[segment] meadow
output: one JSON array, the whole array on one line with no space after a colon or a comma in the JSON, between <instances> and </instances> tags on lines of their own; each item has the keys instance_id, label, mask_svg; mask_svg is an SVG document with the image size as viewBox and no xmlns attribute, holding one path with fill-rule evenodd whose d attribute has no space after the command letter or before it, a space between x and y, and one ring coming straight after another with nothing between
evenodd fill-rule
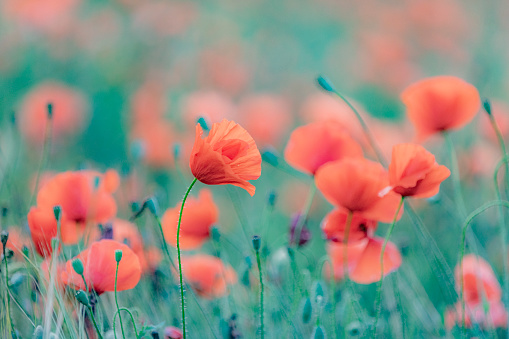
<instances>
[{"instance_id":1,"label":"meadow","mask_svg":"<svg viewBox=\"0 0 509 339\"><path fill-rule=\"evenodd\" d=\"M165 338L508 338L509 272L507 224L509 208L509 155L506 149L509 132L507 17L509 6L495 1L423 0L382 1L378 0L179 1L175 0L4 0L0 1L0 338Z\"/></svg>"}]
</instances>

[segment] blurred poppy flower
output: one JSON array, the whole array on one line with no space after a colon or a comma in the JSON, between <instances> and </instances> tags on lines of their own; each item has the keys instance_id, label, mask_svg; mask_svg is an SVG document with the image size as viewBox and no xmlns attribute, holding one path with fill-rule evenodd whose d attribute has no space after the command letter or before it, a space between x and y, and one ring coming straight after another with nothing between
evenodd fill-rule
<instances>
[{"instance_id":1,"label":"blurred poppy flower","mask_svg":"<svg viewBox=\"0 0 509 339\"><path fill-rule=\"evenodd\" d=\"M138 123L157 122L161 120L168 108L169 104L166 96L165 89L161 81L154 79L147 79L137 90L133 95L131 99L131 107L133 124L136 126Z\"/></svg>"},{"instance_id":2,"label":"blurred poppy flower","mask_svg":"<svg viewBox=\"0 0 509 339\"><path fill-rule=\"evenodd\" d=\"M459 78L452 76L438 76L425 79L415 83L406 88L401 95L401 99L406 106L409 120L412 122L417 131L417 140L422 141L433 134L444 131L461 128L471 121L479 110L481 102L478 91L474 86Z\"/></svg>"},{"instance_id":3,"label":"blurred poppy flower","mask_svg":"<svg viewBox=\"0 0 509 339\"><path fill-rule=\"evenodd\" d=\"M441 182L451 175L449 169L442 165L438 165L435 160L435 156L419 145L406 143L394 146L392 154L392 160L389 166L389 180L390 186L386 188L382 194L384 194L388 189L393 191L402 196L410 196L416 198L428 198L438 193Z\"/></svg>"},{"instance_id":4,"label":"blurred poppy flower","mask_svg":"<svg viewBox=\"0 0 509 339\"><path fill-rule=\"evenodd\" d=\"M51 254L51 239L57 236L57 223L54 215L53 208L58 205L62 208L61 219L61 239L64 244L75 244L83 234L88 223L104 223L116 214L117 206L111 194L117 189L119 178L115 171L108 171L104 175L94 171L77 171L57 174L42 187L37 196L37 206L31 208L28 214L28 223L37 252L44 257Z\"/></svg>"},{"instance_id":5,"label":"blurred poppy flower","mask_svg":"<svg viewBox=\"0 0 509 339\"><path fill-rule=\"evenodd\" d=\"M299 127L292 132L284 153L286 161L292 166L299 170L309 174L314 175L321 166L329 162L349 157L362 157L363 153L359 144L351 138L347 131L338 123L331 121L326 122L318 122Z\"/></svg>"},{"instance_id":6,"label":"blurred poppy flower","mask_svg":"<svg viewBox=\"0 0 509 339\"><path fill-rule=\"evenodd\" d=\"M209 190L205 189L200 191L198 198L189 196L184 207L181 223L180 238L180 245L181 249L186 250L194 249L199 247L210 237L210 229L218 220L219 211L213 199L212 194ZM175 207L167 210L162 218L162 225L166 241L176 248L177 241L177 229L180 210L180 203Z\"/></svg>"},{"instance_id":7,"label":"blurred poppy flower","mask_svg":"<svg viewBox=\"0 0 509 339\"><path fill-rule=\"evenodd\" d=\"M330 240L336 242L344 243L344 239L348 214L349 213L341 209L335 209L328 213L322 221L321 226L323 232L327 240ZM353 213L352 218L350 222L350 226L348 238L348 243L354 243L362 240L369 236L372 236L377 226L377 221L367 219L358 213Z\"/></svg>"},{"instance_id":8,"label":"blurred poppy flower","mask_svg":"<svg viewBox=\"0 0 509 339\"><path fill-rule=\"evenodd\" d=\"M24 97L19 110L19 118L18 125L21 132L26 139L32 143L43 143L45 136L46 126L48 122L48 104L52 103L52 141L58 141L63 137L75 133L82 127L87 109L87 102L81 93L76 90L62 84L51 82L45 82L35 87Z\"/></svg>"},{"instance_id":9,"label":"blurred poppy flower","mask_svg":"<svg viewBox=\"0 0 509 339\"><path fill-rule=\"evenodd\" d=\"M173 124L164 120L158 119L156 120L149 120L145 122L134 125L131 134L131 141L138 143L141 148L141 157L144 163L153 167L160 168L174 167L174 156L173 149L176 139L176 135Z\"/></svg>"},{"instance_id":10,"label":"blurred poppy flower","mask_svg":"<svg viewBox=\"0 0 509 339\"><path fill-rule=\"evenodd\" d=\"M218 123L224 119L231 119L236 111L236 108L230 98L218 92L208 91L202 91L200 92L195 92L184 98L182 106L182 112L184 120L188 126L194 126L199 117L203 117L207 123Z\"/></svg>"},{"instance_id":11,"label":"blurred poppy flower","mask_svg":"<svg viewBox=\"0 0 509 339\"><path fill-rule=\"evenodd\" d=\"M182 339L183 337L183 335L182 330L181 330L178 328L173 326L169 326L164 329L164 338L167 339Z\"/></svg>"},{"instance_id":12,"label":"blurred poppy flower","mask_svg":"<svg viewBox=\"0 0 509 339\"><path fill-rule=\"evenodd\" d=\"M485 328L507 328L507 312L504 304L500 301L497 302L489 302L485 305L480 304L470 305L466 306L465 319L465 325L467 328L472 327L473 323ZM446 311L445 318L445 322L446 328L451 329L456 324L461 325L463 320L462 313L462 307L461 303L456 303L454 308L450 308Z\"/></svg>"},{"instance_id":13,"label":"blurred poppy flower","mask_svg":"<svg viewBox=\"0 0 509 339\"><path fill-rule=\"evenodd\" d=\"M380 258L384 239L380 238L366 238L364 240L347 245L348 274L351 280L361 284L370 284L380 280L381 272ZM344 277L344 243L327 242L327 252L332 261L334 270L334 276L337 281ZM384 276L396 270L401 265L402 261L401 256L396 246L392 243L388 242L384 253L383 260Z\"/></svg>"},{"instance_id":14,"label":"blurred poppy flower","mask_svg":"<svg viewBox=\"0 0 509 339\"><path fill-rule=\"evenodd\" d=\"M227 295L228 291L227 285L235 284L237 281L237 273L229 266L225 266L219 258L212 256L201 254L182 258L182 265L183 277L195 292L201 297L209 299L218 298Z\"/></svg>"},{"instance_id":15,"label":"blurred poppy flower","mask_svg":"<svg viewBox=\"0 0 509 339\"><path fill-rule=\"evenodd\" d=\"M388 174L381 165L372 161L362 158L347 158L342 160L331 162L322 166L315 175L315 182L317 187L328 201L341 210L354 213L357 212L363 217L369 219L384 222L391 222L394 218L396 212L401 199L399 195L391 191L381 198L378 193L383 189L388 186L389 181ZM399 217L403 211L401 209Z\"/></svg>"},{"instance_id":16,"label":"blurred poppy flower","mask_svg":"<svg viewBox=\"0 0 509 339\"><path fill-rule=\"evenodd\" d=\"M208 136L202 140L203 130L199 123L196 126L196 138L192 151L190 161L190 167L193 174L198 180L207 185L216 185L231 184L245 189L250 195L254 195L255 191L255 187L246 180L257 180L261 174L261 155L253 139L247 131L233 121L223 120L222 122L213 124Z\"/></svg>"},{"instance_id":17,"label":"blurred poppy flower","mask_svg":"<svg viewBox=\"0 0 509 339\"><path fill-rule=\"evenodd\" d=\"M82 252L76 257L70 260L66 264L66 269L62 274L62 281L67 285L73 288L85 290L85 286L82 277L75 272L72 266L72 260L78 258L82 261L84 269L83 275L89 288L94 290L97 294L101 294L105 292L110 292L115 290L115 279L117 263L115 257L116 250L122 250L122 259L119 264L118 271L118 276L117 291L121 291L131 289L135 287L139 281L141 276L141 269L139 260L136 254L126 245L110 239L105 239L100 241L92 243L90 247Z\"/></svg>"},{"instance_id":18,"label":"blurred poppy flower","mask_svg":"<svg viewBox=\"0 0 509 339\"><path fill-rule=\"evenodd\" d=\"M29 238L24 235L18 228L14 227L10 227L6 230L9 234L9 236L6 244L6 248L12 250L14 254L14 257L18 260L23 260L24 258L22 251L24 247L30 248L30 242ZM0 241L0 253L3 253L3 245Z\"/></svg>"},{"instance_id":19,"label":"blurred poppy flower","mask_svg":"<svg viewBox=\"0 0 509 339\"><path fill-rule=\"evenodd\" d=\"M270 145L278 147L283 136L292 124L292 118L289 105L284 99L278 96L269 94L259 94L244 98L239 105L239 115L242 123L256 141L258 145L266 146Z\"/></svg>"}]
</instances>

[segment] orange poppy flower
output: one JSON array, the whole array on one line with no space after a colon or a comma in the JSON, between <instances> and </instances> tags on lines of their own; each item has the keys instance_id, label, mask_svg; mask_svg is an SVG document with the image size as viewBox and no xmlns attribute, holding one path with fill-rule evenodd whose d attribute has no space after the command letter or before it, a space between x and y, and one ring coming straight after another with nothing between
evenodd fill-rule
<instances>
[{"instance_id":1,"label":"orange poppy flower","mask_svg":"<svg viewBox=\"0 0 509 339\"><path fill-rule=\"evenodd\" d=\"M139 281L141 276L141 269L139 260L137 255L126 245L110 239L106 239L92 243L90 247L82 252L77 256L83 263L84 270L83 274L89 289L93 289L98 294L105 292L110 292L115 290L115 283L116 265L115 250L122 250L123 254L118 269L118 274L117 291L121 291L131 289L135 287ZM75 272L72 266L72 262L73 258L66 263L66 269L62 274L62 281L67 285L73 288L85 290L85 286L82 277Z\"/></svg>"},{"instance_id":2,"label":"orange poppy flower","mask_svg":"<svg viewBox=\"0 0 509 339\"><path fill-rule=\"evenodd\" d=\"M186 250L194 249L200 247L209 237L210 233L210 229L218 220L219 211L213 199L212 193L207 188L200 191L198 198L189 196L184 207L181 223L180 238L180 245L181 249ZM177 229L180 210L180 203L175 207L167 210L162 218L162 225L166 241L176 248L177 241Z\"/></svg>"},{"instance_id":3,"label":"orange poppy flower","mask_svg":"<svg viewBox=\"0 0 509 339\"><path fill-rule=\"evenodd\" d=\"M219 258L213 256L201 254L182 258L182 265L183 277L195 292L201 297L209 299L218 298L227 295L228 291L227 285L235 284L237 281L237 274L229 265L225 266Z\"/></svg>"},{"instance_id":4,"label":"orange poppy flower","mask_svg":"<svg viewBox=\"0 0 509 339\"><path fill-rule=\"evenodd\" d=\"M340 209L335 209L328 213L322 221L321 226L323 232L327 240L343 243L346 227L348 212ZM377 226L377 221L366 219L360 214L354 213L351 220L348 238L348 244L353 243L364 239L367 237L372 236Z\"/></svg>"},{"instance_id":5,"label":"orange poppy flower","mask_svg":"<svg viewBox=\"0 0 509 339\"><path fill-rule=\"evenodd\" d=\"M89 222L96 223L106 222L116 214L116 204L111 194L117 189L119 178L115 171L108 171L104 175L94 171L77 171L57 174L42 187L37 196L37 206L31 208L27 216L33 242L38 253L44 257L51 254L51 239L57 236L57 224L53 211L54 206L60 206L62 210L61 217L61 238L63 243L68 244L77 243Z\"/></svg>"},{"instance_id":6,"label":"orange poppy flower","mask_svg":"<svg viewBox=\"0 0 509 339\"><path fill-rule=\"evenodd\" d=\"M380 257L384 239L380 238L367 238L361 241L347 245L348 274L350 279L360 284L370 284L380 280L381 272ZM328 254L332 261L334 270L334 276L337 281L344 277L344 244L332 242L328 242L327 247ZM402 261L401 256L396 246L392 243L388 241L384 254L384 276L396 270L401 265Z\"/></svg>"},{"instance_id":7,"label":"orange poppy flower","mask_svg":"<svg viewBox=\"0 0 509 339\"><path fill-rule=\"evenodd\" d=\"M481 103L479 94L476 88L472 85L459 78L452 76L438 76L425 79L411 85L405 89L401 95L401 99L406 106L409 119L414 125L417 131L417 140L421 141L435 133L460 128L464 126L471 121L479 110Z\"/></svg>"},{"instance_id":8,"label":"orange poppy flower","mask_svg":"<svg viewBox=\"0 0 509 339\"><path fill-rule=\"evenodd\" d=\"M133 95L131 99L131 107L133 124L135 125L139 123L153 122L157 122L161 120L168 108L168 101L165 94L165 89L161 81L153 79L149 79L143 83Z\"/></svg>"},{"instance_id":9,"label":"orange poppy flower","mask_svg":"<svg viewBox=\"0 0 509 339\"><path fill-rule=\"evenodd\" d=\"M196 136L190 159L190 167L193 174L198 180L205 184L214 185L231 184L245 189L250 195L254 195L255 191L255 187L246 180L257 180L261 174L261 155L253 139L246 130L234 122L225 119L220 123L213 124L208 136L202 140L203 130L199 123L196 126Z\"/></svg>"},{"instance_id":10,"label":"orange poppy flower","mask_svg":"<svg viewBox=\"0 0 509 339\"><path fill-rule=\"evenodd\" d=\"M131 140L138 143L141 148L141 155L143 162L153 167L160 168L174 167L174 154L173 149L176 139L176 135L173 124L167 121L160 119L150 120L143 123L137 123L133 128L131 135Z\"/></svg>"},{"instance_id":11,"label":"orange poppy flower","mask_svg":"<svg viewBox=\"0 0 509 339\"><path fill-rule=\"evenodd\" d=\"M48 120L48 104L52 103L52 141L58 140L65 136L72 134L78 131L83 125L87 106L87 102L81 93L76 90L61 84L53 82L47 82L39 85L31 90L24 98L19 111L19 121L18 125L21 132L28 141L32 143L44 143L46 127Z\"/></svg>"},{"instance_id":12,"label":"orange poppy flower","mask_svg":"<svg viewBox=\"0 0 509 339\"><path fill-rule=\"evenodd\" d=\"M400 144L393 147L392 160L389 166L389 180L390 186L384 190L390 189L403 196L411 196L415 198L428 198L438 193L440 187L440 183L450 176L450 172L448 168L442 165L438 165L435 160L435 156L419 145L406 143L408 144Z\"/></svg>"},{"instance_id":13,"label":"orange poppy flower","mask_svg":"<svg viewBox=\"0 0 509 339\"><path fill-rule=\"evenodd\" d=\"M348 211L353 213L358 212L363 218L384 222L391 222L393 219L401 199L401 196L391 191L381 198L378 193L383 189L389 185L388 174L381 165L372 161L362 158L345 158L345 159L329 163L322 166L316 173L315 180L317 187L328 201L341 210ZM402 208L398 217L402 215Z\"/></svg>"},{"instance_id":14,"label":"orange poppy flower","mask_svg":"<svg viewBox=\"0 0 509 339\"><path fill-rule=\"evenodd\" d=\"M460 265L457 265L455 270L456 286L459 291L461 287L461 279L463 279L464 285L464 299L467 304L477 304L482 303L484 297L488 301L492 302L501 300L502 293L500 285L490 265L486 261L481 258L471 254L463 256L463 272L460 271Z\"/></svg>"},{"instance_id":15,"label":"orange poppy flower","mask_svg":"<svg viewBox=\"0 0 509 339\"><path fill-rule=\"evenodd\" d=\"M194 126L198 118L203 117L209 124L218 123L224 119L231 119L235 113L236 109L230 98L218 92L206 91L201 92L195 92L191 94L184 99L182 107L183 117L188 126Z\"/></svg>"},{"instance_id":16,"label":"orange poppy flower","mask_svg":"<svg viewBox=\"0 0 509 339\"><path fill-rule=\"evenodd\" d=\"M326 122L317 122L302 126L294 130L291 135L285 150L284 155L287 162L292 166L303 172L314 175L321 166L329 162L349 157L363 157L362 147L353 140L340 123L332 121Z\"/></svg>"}]
</instances>

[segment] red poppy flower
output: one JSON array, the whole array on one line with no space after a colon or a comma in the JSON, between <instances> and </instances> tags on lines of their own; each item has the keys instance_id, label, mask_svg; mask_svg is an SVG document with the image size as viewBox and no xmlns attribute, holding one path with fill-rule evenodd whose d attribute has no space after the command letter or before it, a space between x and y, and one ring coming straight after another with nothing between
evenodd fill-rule
<instances>
[{"instance_id":1,"label":"red poppy flower","mask_svg":"<svg viewBox=\"0 0 509 339\"><path fill-rule=\"evenodd\" d=\"M19 127L22 133L29 142L36 143L42 143L44 140L46 127L48 120L48 104L51 103L53 108L52 115L52 141L58 140L63 137L74 133L80 129L83 124L87 107L87 102L81 93L64 85L58 83L48 82L39 85L30 91L24 98L19 111Z\"/></svg>"},{"instance_id":2,"label":"red poppy flower","mask_svg":"<svg viewBox=\"0 0 509 339\"><path fill-rule=\"evenodd\" d=\"M317 122L302 126L294 130L291 135L284 153L286 161L292 166L306 173L314 175L321 166L329 162L349 157L363 157L362 149L358 143L352 139L346 130L339 123L332 121L327 122Z\"/></svg>"},{"instance_id":3,"label":"red poppy flower","mask_svg":"<svg viewBox=\"0 0 509 339\"><path fill-rule=\"evenodd\" d=\"M507 312L504 304L500 301L497 302L488 302L487 305L480 304L472 305L468 305L465 309L465 326L468 328L472 327L472 323L474 323L485 329L488 328L507 328ZM460 327L464 318L462 316L463 310L461 303L456 303L454 309L447 309L445 316L445 322L446 328L450 329L457 323Z\"/></svg>"},{"instance_id":4,"label":"red poppy flower","mask_svg":"<svg viewBox=\"0 0 509 339\"><path fill-rule=\"evenodd\" d=\"M338 208L347 211L359 213L363 218L384 222L391 222L393 219L401 199L399 195L393 192L389 192L384 196L380 198L379 193L383 188L387 187L389 182L387 173L380 164L374 162L363 158L348 158L341 160L326 164L317 171L315 178L315 183L327 200Z\"/></svg>"},{"instance_id":5,"label":"red poppy flower","mask_svg":"<svg viewBox=\"0 0 509 339\"><path fill-rule=\"evenodd\" d=\"M54 206L60 206L62 210L61 217L61 239L64 244L74 244L80 239L88 223L104 223L116 214L116 203L111 195L118 185L118 174L113 171L109 171L103 175L93 171L62 172L51 178L40 190L37 197L37 206L31 208L28 214L28 223L37 252L44 257L51 254L51 239L57 236L57 224L53 211Z\"/></svg>"},{"instance_id":6,"label":"red poppy flower","mask_svg":"<svg viewBox=\"0 0 509 339\"><path fill-rule=\"evenodd\" d=\"M181 249L186 250L194 249L200 247L209 237L210 233L210 229L218 220L219 211L213 199L211 192L207 188L200 191L198 198L188 197L182 215L180 235L180 245ZM177 241L177 229L180 210L180 203L174 208L168 209L162 217L162 225L166 241L176 248Z\"/></svg>"},{"instance_id":7,"label":"red poppy flower","mask_svg":"<svg viewBox=\"0 0 509 339\"><path fill-rule=\"evenodd\" d=\"M464 285L464 299L467 304L481 304L484 297L489 302L500 301L502 294L500 285L490 265L486 261L479 257L470 254L463 257L463 272L460 271L460 265L457 266L455 270L456 286L459 291L461 287L461 279L463 279Z\"/></svg>"},{"instance_id":8,"label":"red poppy flower","mask_svg":"<svg viewBox=\"0 0 509 339\"><path fill-rule=\"evenodd\" d=\"M360 284L370 284L380 280L381 272L380 257L384 239L380 238L367 238L361 241L347 245L347 265L350 279ZM334 270L334 276L337 281L344 277L344 244L340 243L328 242L327 249L328 254L332 261ZM384 276L396 270L401 265L402 261L401 256L396 246L392 243L388 241L384 254Z\"/></svg>"},{"instance_id":9,"label":"red poppy flower","mask_svg":"<svg viewBox=\"0 0 509 339\"><path fill-rule=\"evenodd\" d=\"M227 285L235 284L237 281L237 273L229 266L225 266L219 258L212 256L201 254L182 258L182 269L184 278L195 292L200 296L209 299L218 298L224 296L228 293Z\"/></svg>"},{"instance_id":10,"label":"red poppy flower","mask_svg":"<svg viewBox=\"0 0 509 339\"><path fill-rule=\"evenodd\" d=\"M231 119L235 112L236 108L230 98L218 92L209 91L211 92L203 91L205 92L196 92L191 94L184 99L182 107L183 117L188 126L191 127L195 125L198 118L202 117L209 123L218 123L224 119Z\"/></svg>"},{"instance_id":11,"label":"red poppy flower","mask_svg":"<svg viewBox=\"0 0 509 339\"><path fill-rule=\"evenodd\" d=\"M83 274L89 289L95 290L97 294L114 291L115 287L116 262L115 255L115 250L122 250L123 254L118 268L117 291L121 291L131 289L135 287L139 281L141 276L141 269L139 260L136 254L126 245L113 240L106 239L91 244L89 248L83 251L77 256L83 263L84 270ZM72 259L66 263L66 270L62 274L62 281L66 284L73 288L85 290L85 286L82 277L75 272L72 266Z\"/></svg>"},{"instance_id":12,"label":"red poppy flower","mask_svg":"<svg viewBox=\"0 0 509 339\"><path fill-rule=\"evenodd\" d=\"M172 123L159 119L156 120L149 120L142 123L137 123L133 128L131 135L132 141L138 143L141 150L141 155L143 162L153 167L160 168L174 167L174 154L173 149L176 139L176 134Z\"/></svg>"},{"instance_id":13,"label":"red poppy flower","mask_svg":"<svg viewBox=\"0 0 509 339\"><path fill-rule=\"evenodd\" d=\"M261 156L255 142L248 132L239 125L232 121L224 120L222 122L213 124L208 136L202 139L203 129L198 123L196 126L196 139L191 153L190 164L191 170L194 176L204 184L213 185L231 184L245 189L250 195L254 195L255 191L255 187L246 180L257 180L261 174Z\"/></svg>"},{"instance_id":14,"label":"red poppy flower","mask_svg":"<svg viewBox=\"0 0 509 339\"><path fill-rule=\"evenodd\" d=\"M425 79L411 85L401 94L401 99L407 108L407 113L410 120L414 125L417 131L417 140L421 141L435 133L463 127L472 120L478 111L481 103L478 91L474 86L457 77L451 76L438 76Z\"/></svg>"},{"instance_id":15,"label":"red poppy flower","mask_svg":"<svg viewBox=\"0 0 509 339\"><path fill-rule=\"evenodd\" d=\"M323 232L327 240L343 243L345 234L348 212L341 209L335 209L328 213L322 221L321 226ZM360 214L354 213L350 222L350 226L348 238L348 244L353 243L364 239L369 236L372 236L377 226L377 221L366 219Z\"/></svg>"},{"instance_id":16,"label":"red poppy flower","mask_svg":"<svg viewBox=\"0 0 509 339\"><path fill-rule=\"evenodd\" d=\"M449 169L442 165L438 165L435 160L435 156L429 152L422 146L414 144L400 144L393 147L392 160L389 166L389 175L390 189L403 196L411 196L417 198L428 198L438 193L441 182L451 175Z\"/></svg>"}]
</instances>

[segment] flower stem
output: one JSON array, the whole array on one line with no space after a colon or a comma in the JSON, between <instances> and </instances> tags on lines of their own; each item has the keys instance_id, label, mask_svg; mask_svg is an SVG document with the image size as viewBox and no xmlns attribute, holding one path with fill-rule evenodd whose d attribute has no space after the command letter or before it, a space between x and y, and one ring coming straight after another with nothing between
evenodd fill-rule
<instances>
[{"instance_id":1,"label":"flower stem","mask_svg":"<svg viewBox=\"0 0 509 339\"><path fill-rule=\"evenodd\" d=\"M88 309L93 323L97 333L100 339L103 339L103 336L102 336L99 328L96 322L95 317L93 313L92 307L91 306L87 306Z\"/></svg>"},{"instance_id":2,"label":"flower stem","mask_svg":"<svg viewBox=\"0 0 509 339\"><path fill-rule=\"evenodd\" d=\"M181 304L182 317L183 337L185 339L186 337L186 331L185 308L185 303L184 290L183 279L181 259L180 240L180 232L182 216L185 203L190 192L197 180L195 177L194 179L188 188L184 196L181 206L179 216L177 231L177 250L178 256L179 276L180 282Z\"/></svg>"},{"instance_id":3,"label":"flower stem","mask_svg":"<svg viewBox=\"0 0 509 339\"><path fill-rule=\"evenodd\" d=\"M3 259L5 263L5 278L6 290L7 308L6 310L7 316L9 323L9 330L11 331L11 335L14 336L16 332L15 331L14 327L10 310L11 310L10 303L9 283L8 274L8 264L6 254L6 247L4 244L3 249Z\"/></svg>"},{"instance_id":4,"label":"flower stem","mask_svg":"<svg viewBox=\"0 0 509 339\"><path fill-rule=\"evenodd\" d=\"M302 230L306 221L308 215L315 196L317 189L317 188L313 181L310 186L310 190L308 196L301 214L299 216L294 232L294 242L293 246L298 247L301 236Z\"/></svg>"},{"instance_id":5,"label":"flower stem","mask_svg":"<svg viewBox=\"0 0 509 339\"><path fill-rule=\"evenodd\" d=\"M382 292L384 273L384 257L385 251L387 244L395 226L397 218L402 207L404 202L404 196L402 196L390 227L388 230L382 246L380 257L380 261L381 273L380 280L378 284L377 291L375 306L376 314L373 330L373 335L376 339L377 333L377 326L381 311Z\"/></svg>"},{"instance_id":6,"label":"flower stem","mask_svg":"<svg viewBox=\"0 0 509 339\"><path fill-rule=\"evenodd\" d=\"M123 327L122 319L118 302L117 293L117 289L118 273L119 263L118 261L116 265L115 284L114 289L115 301L119 318L121 329L123 339L125 339L125 335ZM115 322L113 322L113 325L114 329L113 329L115 337L116 339Z\"/></svg>"},{"instance_id":7,"label":"flower stem","mask_svg":"<svg viewBox=\"0 0 509 339\"><path fill-rule=\"evenodd\" d=\"M261 338L263 339L264 337L264 286L262 276L262 270L259 249L255 249L257 264L259 272L260 290L260 312L261 332Z\"/></svg>"},{"instance_id":8,"label":"flower stem","mask_svg":"<svg viewBox=\"0 0 509 339\"><path fill-rule=\"evenodd\" d=\"M131 321L133 325L133 330L134 328L136 338L139 338L139 336L136 325L134 319L134 318L131 312L129 309L122 307L120 308L118 308L114 315L113 322L115 324L116 317L118 314L119 316L121 311L124 311L128 313L130 317Z\"/></svg>"},{"instance_id":9,"label":"flower stem","mask_svg":"<svg viewBox=\"0 0 509 339\"><path fill-rule=\"evenodd\" d=\"M345 234L343 240L343 273L346 281L350 280L349 279L348 270L348 260L347 262L348 256L348 242L351 225L351 224L353 217L353 212L348 211L345 229Z\"/></svg>"}]
</instances>

